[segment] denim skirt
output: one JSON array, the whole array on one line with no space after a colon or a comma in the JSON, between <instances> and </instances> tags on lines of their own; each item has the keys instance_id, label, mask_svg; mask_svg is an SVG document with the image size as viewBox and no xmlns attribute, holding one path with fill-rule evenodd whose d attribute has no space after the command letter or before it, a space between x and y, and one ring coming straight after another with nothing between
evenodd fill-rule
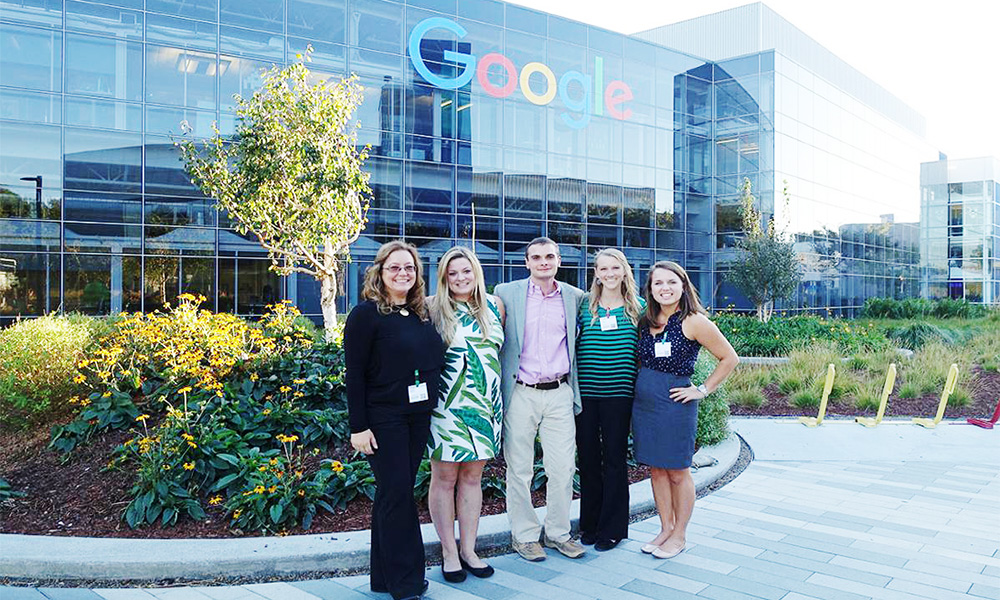
<instances>
[{"instance_id":1,"label":"denim skirt","mask_svg":"<svg viewBox=\"0 0 1000 600\"><path fill-rule=\"evenodd\" d=\"M690 377L670 374L642 367L636 380L632 419L635 460L642 464L665 469L685 469L691 466L694 453L699 401L693 400L686 403L676 402L670 398L670 388L690 386Z\"/></svg>"}]
</instances>

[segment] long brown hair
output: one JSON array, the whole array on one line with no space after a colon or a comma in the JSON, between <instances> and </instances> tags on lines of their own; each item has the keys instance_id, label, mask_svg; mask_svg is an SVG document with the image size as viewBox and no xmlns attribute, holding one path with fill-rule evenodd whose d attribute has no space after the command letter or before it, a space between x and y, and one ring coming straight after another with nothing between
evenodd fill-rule
<instances>
[{"instance_id":1,"label":"long brown hair","mask_svg":"<svg viewBox=\"0 0 1000 600\"><path fill-rule=\"evenodd\" d=\"M594 260L594 276L589 295L589 310L592 316L591 324L595 323L599 317L597 309L601 295L603 286L597 276L597 261L604 256L611 257L619 262L623 270L623 276L621 284L621 292L624 302L625 314L634 325L638 324L640 318L641 308L638 298L638 287L627 259L621 251L613 248L605 248L596 253Z\"/></svg>"},{"instance_id":2,"label":"long brown hair","mask_svg":"<svg viewBox=\"0 0 1000 600\"><path fill-rule=\"evenodd\" d=\"M395 309L386 290L382 277L382 270L385 262L392 253L399 250L404 250L410 253L413 259L415 267L415 282L408 292L405 306L416 313L423 320L428 319L425 298L425 287L422 263L416 247L411 244L401 240L393 240L382 245L378 250L372 265L366 269L362 293L363 298L374 302L377 306L380 313L388 314Z\"/></svg>"},{"instance_id":3,"label":"long brown hair","mask_svg":"<svg viewBox=\"0 0 1000 600\"><path fill-rule=\"evenodd\" d=\"M437 291L428 304L432 320L443 340L450 345L457 328L456 306L448 285L448 269L451 262L456 259L465 257L470 263L476 282L468 302L469 309L478 322L483 339L488 340L491 332L491 310L488 305L483 270L477 257L473 251L465 247L455 246L447 251L440 260L438 267Z\"/></svg>"},{"instance_id":4,"label":"long brown hair","mask_svg":"<svg viewBox=\"0 0 1000 600\"><path fill-rule=\"evenodd\" d=\"M672 272L680 278L683 286L681 298L678 304L678 311L681 322L690 315L697 313L705 314L706 312L702 305L697 291L693 286L687 272L677 263L670 261L658 261L650 267L643 289L643 295L647 303L646 310L642 320L642 326L659 325L658 318L661 311L660 304L652 297L651 286L654 271L658 269L664 269Z\"/></svg>"}]
</instances>

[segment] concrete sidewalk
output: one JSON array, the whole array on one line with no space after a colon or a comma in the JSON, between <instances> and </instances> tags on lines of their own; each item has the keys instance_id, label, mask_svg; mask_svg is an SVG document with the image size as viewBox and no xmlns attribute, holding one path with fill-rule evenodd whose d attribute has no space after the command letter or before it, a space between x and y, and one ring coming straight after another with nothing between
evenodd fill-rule
<instances>
[{"instance_id":1,"label":"concrete sidewalk","mask_svg":"<svg viewBox=\"0 0 1000 600\"><path fill-rule=\"evenodd\" d=\"M1000 600L1000 432L945 422L935 430L900 424L883 424L872 431L847 421L826 420L818 430L770 419L733 419L733 428L745 438L755 453L755 461L733 482L698 501L689 531L688 550L674 559L661 562L639 552L639 547L657 532L656 517L632 525L630 540L608 553L589 552L580 560L569 560L551 552L544 563L528 563L511 554L489 560L498 570L492 579L445 584L437 567L427 569L431 585L427 598L435 600L619 599L626 600L661 599L878 600ZM59 589L0 588L0 600L56 598L118 599L187 598L312 600L319 599L388 599L389 595L368 592L366 575L308 581L237 586L73 590Z\"/></svg>"}]
</instances>

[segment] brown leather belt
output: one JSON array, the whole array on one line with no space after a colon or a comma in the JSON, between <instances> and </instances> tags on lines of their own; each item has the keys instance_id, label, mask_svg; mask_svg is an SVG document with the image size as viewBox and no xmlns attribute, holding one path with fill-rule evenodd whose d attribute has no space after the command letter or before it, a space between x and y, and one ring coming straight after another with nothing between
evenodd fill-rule
<instances>
[{"instance_id":1,"label":"brown leather belt","mask_svg":"<svg viewBox=\"0 0 1000 600\"><path fill-rule=\"evenodd\" d=\"M553 390L558 388L563 383L568 381L568 375L563 375L556 380L531 384L524 382L519 379L516 382L517 384L532 388L539 390Z\"/></svg>"}]
</instances>

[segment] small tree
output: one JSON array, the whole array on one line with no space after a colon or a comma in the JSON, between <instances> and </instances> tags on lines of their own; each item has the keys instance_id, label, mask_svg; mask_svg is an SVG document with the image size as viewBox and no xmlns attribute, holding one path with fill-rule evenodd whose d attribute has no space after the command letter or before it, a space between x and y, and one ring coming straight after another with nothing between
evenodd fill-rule
<instances>
[{"instance_id":1,"label":"small tree","mask_svg":"<svg viewBox=\"0 0 1000 600\"><path fill-rule=\"evenodd\" d=\"M227 212L241 234L254 233L271 258L271 269L281 275L301 273L315 277L321 284L321 302L327 339L332 341L336 330L337 277L342 262L349 259L349 247L364 229L371 192L367 174L361 170L369 148L358 149L352 115L362 99L361 88L354 76L333 85L309 82L308 53L293 65L264 71L262 84L249 100L236 95L237 132L227 141L215 127L215 136L200 147L190 140L179 144L188 173L205 194L217 199L219 208Z\"/></svg>"},{"instance_id":2,"label":"small tree","mask_svg":"<svg viewBox=\"0 0 1000 600\"><path fill-rule=\"evenodd\" d=\"M750 180L745 178L742 188L741 208L743 225L743 238L736 243L740 253L728 275L729 280L755 305L758 321L768 322L772 315L775 301L789 298L794 292L801 278L800 262L790 241L786 241L784 232L778 230L773 219L769 220L766 229L762 227L762 215L756 207L756 200L752 193ZM786 188L783 192L787 204L788 193Z\"/></svg>"}]
</instances>

